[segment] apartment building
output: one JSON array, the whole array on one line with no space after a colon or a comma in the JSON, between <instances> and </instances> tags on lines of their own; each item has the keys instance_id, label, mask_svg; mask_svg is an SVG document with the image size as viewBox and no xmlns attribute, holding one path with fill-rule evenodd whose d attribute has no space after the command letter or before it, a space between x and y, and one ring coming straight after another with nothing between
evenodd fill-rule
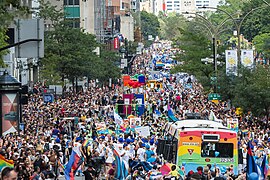
<instances>
[{"instance_id":1,"label":"apartment building","mask_svg":"<svg viewBox=\"0 0 270 180\"><path fill-rule=\"evenodd\" d=\"M213 11L215 11L215 9L204 9L201 7L217 7L219 4L224 2L224 0L165 0L165 12L168 13L175 12L180 14L184 14L186 12L195 12L208 10Z\"/></svg>"},{"instance_id":2,"label":"apartment building","mask_svg":"<svg viewBox=\"0 0 270 180\"><path fill-rule=\"evenodd\" d=\"M176 12L177 13L181 13L181 8L183 5L183 7L187 5L186 4L185 1L177 0L166 0L165 3L166 9L166 13ZM181 5L182 2L182 6Z\"/></svg>"}]
</instances>

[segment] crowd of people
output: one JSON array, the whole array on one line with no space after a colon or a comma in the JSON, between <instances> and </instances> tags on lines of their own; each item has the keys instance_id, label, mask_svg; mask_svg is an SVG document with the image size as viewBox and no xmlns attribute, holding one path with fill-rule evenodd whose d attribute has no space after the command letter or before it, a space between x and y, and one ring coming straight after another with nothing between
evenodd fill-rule
<instances>
[{"instance_id":1,"label":"crowd of people","mask_svg":"<svg viewBox=\"0 0 270 180\"><path fill-rule=\"evenodd\" d=\"M14 168L2 168L1 180L7 179L6 177L16 177L20 180L28 179L32 180L47 179L57 179L65 175L65 167L75 147L79 150L82 162L76 173L77 176L85 176L85 180L98 179L117 179L118 174L114 154L115 149L124 162L125 174L125 179L208 179L246 179L245 171L247 164L246 158L248 141L252 138L254 155L258 164L262 163L263 157L269 154L270 138L270 132L266 118L260 119L253 117L251 113L240 118L236 115L235 110L228 102L214 103L204 94L202 85L192 76L186 74L178 76L172 75L164 80L162 89L145 88L147 100L145 104L145 112L141 117L141 126L150 126L150 136L142 137L127 124L124 131L115 121L115 111L118 101L122 99L122 95L125 91L120 80L112 87L102 86L94 81L90 81L87 89L76 93L72 91L64 92L62 96L58 96L53 103L44 103L42 94L44 89L41 84L37 84L38 91L30 95L28 105L24 105L22 114L25 125L24 130L0 137L0 154L6 158L14 161ZM166 116L154 116L156 110L165 115L170 107L179 120L185 119L186 113L199 113L203 119L208 119L211 111L215 113L218 119L224 119L228 117L239 118L239 177L234 176L229 166L226 172L222 174L218 168L209 166L199 167L195 171L185 172L185 177L179 174L176 166L172 166L170 171L166 176L160 172L160 168L164 163L163 157L157 154L158 139L162 137L164 126L168 121ZM132 69L133 74L143 74L147 77L150 70L148 66L151 56L151 52L160 50L149 50L149 53L136 57ZM192 84L191 88L185 88L186 83ZM91 143L83 145L86 140ZM167 89L168 84L172 87ZM136 117L136 112L132 113Z\"/></svg>"}]
</instances>

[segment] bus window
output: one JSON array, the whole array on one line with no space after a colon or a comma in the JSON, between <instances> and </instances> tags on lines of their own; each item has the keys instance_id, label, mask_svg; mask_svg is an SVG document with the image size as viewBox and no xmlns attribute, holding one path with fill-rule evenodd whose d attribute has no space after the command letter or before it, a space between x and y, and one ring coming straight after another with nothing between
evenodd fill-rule
<instances>
[{"instance_id":1,"label":"bus window","mask_svg":"<svg viewBox=\"0 0 270 180\"><path fill-rule=\"evenodd\" d=\"M211 157L228 158L233 158L233 143L225 143L207 142L203 142L201 148L201 157Z\"/></svg>"}]
</instances>

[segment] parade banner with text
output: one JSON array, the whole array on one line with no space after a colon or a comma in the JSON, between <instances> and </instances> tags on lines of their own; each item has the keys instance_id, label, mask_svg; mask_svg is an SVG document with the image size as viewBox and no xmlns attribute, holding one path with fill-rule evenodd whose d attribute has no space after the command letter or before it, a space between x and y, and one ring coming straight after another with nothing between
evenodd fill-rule
<instances>
[{"instance_id":1,"label":"parade banner with text","mask_svg":"<svg viewBox=\"0 0 270 180\"><path fill-rule=\"evenodd\" d=\"M241 64L245 67L251 68L253 65L253 58L254 60L253 54L253 50L241 50Z\"/></svg>"},{"instance_id":2,"label":"parade banner with text","mask_svg":"<svg viewBox=\"0 0 270 180\"><path fill-rule=\"evenodd\" d=\"M235 50L227 50L225 51L226 57L226 74L229 75L237 75L237 64L238 66L237 59L237 51Z\"/></svg>"}]
</instances>

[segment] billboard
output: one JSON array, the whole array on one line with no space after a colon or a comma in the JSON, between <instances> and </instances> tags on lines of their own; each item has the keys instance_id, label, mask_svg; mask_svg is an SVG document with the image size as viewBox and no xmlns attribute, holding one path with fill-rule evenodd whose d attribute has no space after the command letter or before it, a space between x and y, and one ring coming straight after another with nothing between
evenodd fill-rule
<instances>
[{"instance_id":1,"label":"billboard","mask_svg":"<svg viewBox=\"0 0 270 180\"><path fill-rule=\"evenodd\" d=\"M5 135L9 133L16 132L18 127L18 120L19 116L18 113L19 108L18 101L19 95L16 93L5 93L1 95L2 99L2 105L1 109L2 113L2 134Z\"/></svg>"},{"instance_id":2,"label":"billboard","mask_svg":"<svg viewBox=\"0 0 270 180\"><path fill-rule=\"evenodd\" d=\"M235 50L227 50L225 51L226 57L226 74L229 75L237 75L237 68L238 64L237 59L237 51Z\"/></svg>"}]
</instances>

